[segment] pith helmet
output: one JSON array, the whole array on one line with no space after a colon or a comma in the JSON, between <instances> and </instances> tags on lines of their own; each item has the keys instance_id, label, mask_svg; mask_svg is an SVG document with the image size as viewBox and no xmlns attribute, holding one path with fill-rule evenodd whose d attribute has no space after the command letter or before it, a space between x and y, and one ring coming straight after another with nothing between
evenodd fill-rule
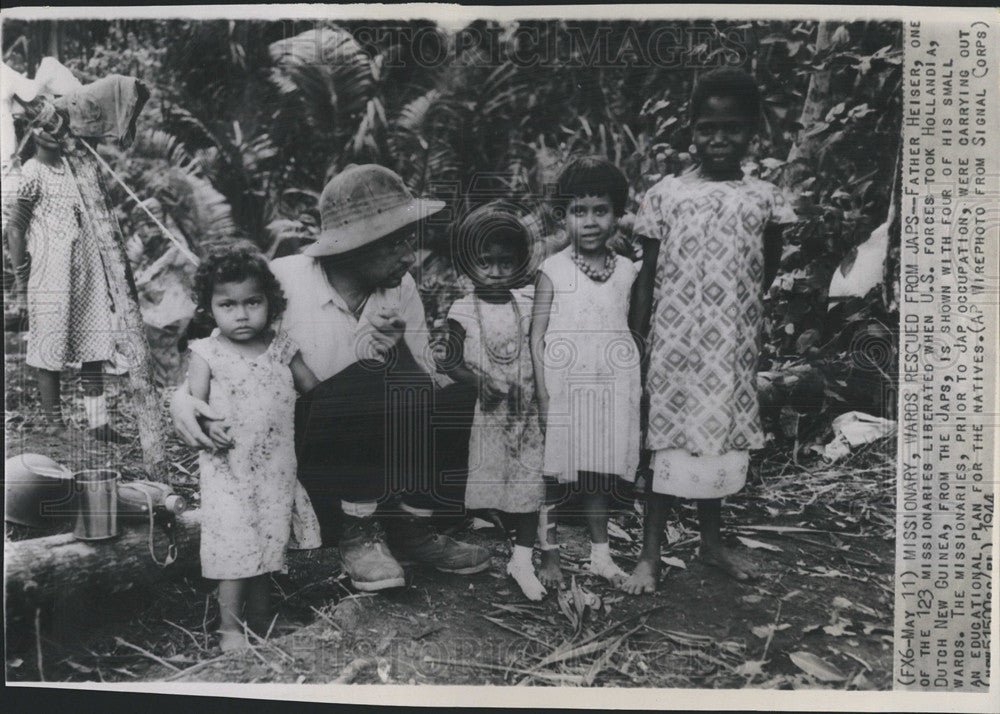
<instances>
[{"instance_id":1,"label":"pith helmet","mask_svg":"<svg viewBox=\"0 0 1000 714\"><path fill-rule=\"evenodd\" d=\"M317 240L302 251L307 255L315 257L341 254L364 246L408 225L440 211L446 204L442 201L415 198L398 175L389 169L375 164L350 166L327 183L320 197L321 231Z\"/></svg>"},{"instance_id":2,"label":"pith helmet","mask_svg":"<svg viewBox=\"0 0 1000 714\"><path fill-rule=\"evenodd\" d=\"M74 480L71 472L50 458L39 454L23 454L7 459L5 463L5 520L13 523L38 528L50 526L57 521L66 519L73 513L70 504L74 490Z\"/></svg>"}]
</instances>

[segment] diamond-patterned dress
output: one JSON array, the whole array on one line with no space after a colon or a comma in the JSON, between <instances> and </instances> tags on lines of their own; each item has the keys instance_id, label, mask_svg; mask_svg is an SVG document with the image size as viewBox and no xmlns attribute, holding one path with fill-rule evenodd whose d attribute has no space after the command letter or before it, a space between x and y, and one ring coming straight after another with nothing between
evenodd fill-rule
<instances>
[{"instance_id":1,"label":"diamond-patterned dress","mask_svg":"<svg viewBox=\"0 0 1000 714\"><path fill-rule=\"evenodd\" d=\"M745 483L748 450L763 447L763 434L759 419L756 379L762 311L763 235L766 224L794 221L794 214L780 190L772 184L752 177L727 181L710 181L695 175L665 178L647 191L636 220L635 232L660 242L654 290L650 338L650 362L645 388L650 404L645 446L653 451L653 488L656 492L690 498L719 498L739 491Z\"/></svg>"}]
</instances>

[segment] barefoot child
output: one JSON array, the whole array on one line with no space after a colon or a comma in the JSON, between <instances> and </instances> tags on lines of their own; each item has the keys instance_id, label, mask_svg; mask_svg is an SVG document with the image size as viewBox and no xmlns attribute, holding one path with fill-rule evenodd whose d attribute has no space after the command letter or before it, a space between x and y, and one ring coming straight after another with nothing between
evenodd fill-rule
<instances>
[{"instance_id":1,"label":"barefoot child","mask_svg":"<svg viewBox=\"0 0 1000 714\"><path fill-rule=\"evenodd\" d=\"M295 390L308 391L319 382L303 361L298 349L283 332L274 333L269 326L283 311L286 299L263 257L251 247L235 247L213 255L199 267L195 279L198 315L211 318L217 328L210 337L191 342L190 393L226 416L226 422L207 421L206 431L220 450L200 453L199 463L201 475L201 560L203 577L219 580L218 593L221 621L221 647L225 652L247 646L240 623L244 619L258 633L266 632L270 617L268 574L284 568L297 480L293 433ZM319 529L310 506L305 523Z\"/></svg>"},{"instance_id":2,"label":"barefoot child","mask_svg":"<svg viewBox=\"0 0 1000 714\"><path fill-rule=\"evenodd\" d=\"M561 586L562 580L555 525L547 516L553 503L567 496L568 485L580 493L591 542L590 570L619 586L626 576L611 559L608 543L609 498L619 478L633 481L639 457L639 399L641 394L638 353L627 323L630 294L638 270L630 260L614 254L608 246L627 201L627 180L616 167L602 158L581 158L568 164L557 179L556 209L565 213L565 228L571 244L543 262L537 280L532 323L532 354L545 436L544 470L547 481L546 505L541 512L539 535L543 550L540 577L544 585Z\"/></svg>"},{"instance_id":3,"label":"barefoot child","mask_svg":"<svg viewBox=\"0 0 1000 714\"><path fill-rule=\"evenodd\" d=\"M444 368L455 381L477 387L479 392L470 436L468 476L465 499L467 509L493 509L516 514L516 543L507 570L529 600L540 600L546 592L535 573L531 560L545 488L541 473L542 439L535 397L535 383L529 345L532 286L516 289L524 280L531 249L531 236L513 207L497 200L472 212L458 227L458 264L474 283L473 293L454 302L448 315L450 358Z\"/></svg>"},{"instance_id":4,"label":"barefoot child","mask_svg":"<svg viewBox=\"0 0 1000 714\"><path fill-rule=\"evenodd\" d=\"M700 556L705 563L718 567L737 580L748 580L753 571L724 549L721 540L721 499L743 489L751 450L763 447L756 388L763 291L775 277L780 249L780 222L794 221L794 215L774 184L744 176L741 167L760 114L760 96L754 80L742 71L728 68L708 72L695 87L690 105L694 147L700 164L697 170L679 177L667 177L648 190L636 221L635 233L643 238L643 264L636 286L631 324L642 333L649 320L649 364L645 388L650 403L645 447L653 451L651 489L644 526L644 542L638 565L624 588L632 594L655 591L660 571L660 545L666 516L674 497L697 499L701 539Z\"/></svg>"}]
</instances>

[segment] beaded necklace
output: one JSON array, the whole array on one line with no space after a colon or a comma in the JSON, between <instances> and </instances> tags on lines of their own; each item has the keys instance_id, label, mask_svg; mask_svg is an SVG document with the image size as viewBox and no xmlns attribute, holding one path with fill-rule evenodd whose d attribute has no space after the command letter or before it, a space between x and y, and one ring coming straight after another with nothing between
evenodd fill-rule
<instances>
[{"instance_id":1,"label":"beaded necklace","mask_svg":"<svg viewBox=\"0 0 1000 714\"><path fill-rule=\"evenodd\" d=\"M508 365L518 360L521 354L523 343L520 333L522 322L522 314L516 298L512 294L511 301L515 316L515 325L518 335L512 340L506 340L502 347L502 351L491 345L487 337L482 316L479 298L473 295L473 302L480 333L487 355L491 362L500 365ZM515 343L512 349L511 342Z\"/></svg>"},{"instance_id":2,"label":"beaded necklace","mask_svg":"<svg viewBox=\"0 0 1000 714\"><path fill-rule=\"evenodd\" d=\"M606 254L603 268L595 268L585 262L575 249L571 251L571 258L577 267L588 277L597 282L605 282L611 277L615 269L615 257L609 250Z\"/></svg>"}]
</instances>

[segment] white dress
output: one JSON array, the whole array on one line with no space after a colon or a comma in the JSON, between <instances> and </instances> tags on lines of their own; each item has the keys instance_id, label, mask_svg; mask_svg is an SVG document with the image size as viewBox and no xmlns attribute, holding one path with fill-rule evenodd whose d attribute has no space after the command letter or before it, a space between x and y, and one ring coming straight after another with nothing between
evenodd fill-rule
<instances>
[{"instance_id":1,"label":"white dress","mask_svg":"<svg viewBox=\"0 0 1000 714\"><path fill-rule=\"evenodd\" d=\"M225 417L235 446L220 453L200 452L199 460L201 483L201 538L200 551L203 577L214 579L240 579L283 570L293 522L293 503L298 505L299 544L318 540L318 523L306 496L297 481L294 439L294 409L296 394L289 363L299 349L283 332L278 332L265 352L252 359L242 356L213 335L190 343L190 350L204 359L212 370L209 405Z\"/></svg>"},{"instance_id":2,"label":"white dress","mask_svg":"<svg viewBox=\"0 0 1000 714\"><path fill-rule=\"evenodd\" d=\"M549 396L549 414L545 445L544 472L563 483L575 483L579 471L614 474L632 482L639 460L639 409L641 392L639 354L627 323L631 290L639 268L627 258L616 256L615 271L606 282L597 282L582 273L571 258L571 246L546 259L540 268L552 282L554 292L543 353L545 383Z\"/></svg>"}]
</instances>

